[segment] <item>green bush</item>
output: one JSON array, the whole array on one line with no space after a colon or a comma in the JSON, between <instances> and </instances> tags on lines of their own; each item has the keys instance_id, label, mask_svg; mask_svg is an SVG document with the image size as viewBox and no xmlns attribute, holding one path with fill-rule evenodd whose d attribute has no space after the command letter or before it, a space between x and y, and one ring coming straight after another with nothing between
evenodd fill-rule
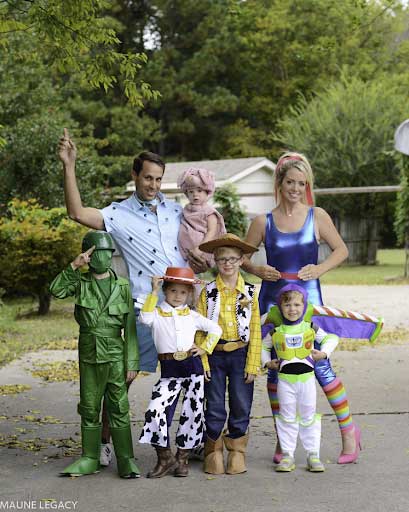
<instances>
[{"instance_id":1,"label":"green bush","mask_svg":"<svg viewBox=\"0 0 409 512\"><path fill-rule=\"evenodd\" d=\"M279 133L276 137L284 147L305 153L311 162L315 175L317 187L324 188L369 186L398 184L398 168L392 156L394 130L400 123L406 108L406 89L400 86L398 81L386 78L370 82L344 76L342 81L333 85L310 101L302 98L297 106L291 110L289 115L279 123ZM329 196L319 200L319 204L331 212L342 216L367 217L381 216L385 205L385 198L380 194L350 194L341 198Z\"/></svg>"},{"instance_id":2,"label":"green bush","mask_svg":"<svg viewBox=\"0 0 409 512\"><path fill-rule=\"evenodd\" d=\"M217 189L214 195L214 199L217 204L222 215L223 215L227 232L233 233L240 237L244 237L247 230L247 218L246 214L240 205L240 197L237 192L235 186L228 182L227 184Z\"/></svg>"},{"instance_id":3,"label":"green bush","mask_svg":"<svg viewBox=\"0 0 409 512\"><path fill-rule=\"evenodd\" d=\"M61 208L44 209L36 200L23 201L16 199L10 202L7 216L0 219L0 286L8 291L29 293L39 298L39 314L45 314L49 311L50 297L48 289L51 281L80 251L80 246L83 234L86 230L68 219L65 209Z\"/></svg>"}]
</instances>

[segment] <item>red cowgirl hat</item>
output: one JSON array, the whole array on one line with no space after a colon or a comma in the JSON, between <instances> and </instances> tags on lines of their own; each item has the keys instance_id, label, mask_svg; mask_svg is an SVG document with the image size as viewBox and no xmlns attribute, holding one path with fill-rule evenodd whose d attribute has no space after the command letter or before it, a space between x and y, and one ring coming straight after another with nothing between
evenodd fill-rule
<instances>
[{"instance_id":1,"label":"red cowgirl hat","mask_svg":"<svg viewBox=\"0 0 409 512\"><path fill-rule=\"evenodd\" d=\"M182 284L193 285L202 283L202 281L196 278L193 270L189 267L168 267L164 276L162 280Z\"/></svg>"}]
</instances>

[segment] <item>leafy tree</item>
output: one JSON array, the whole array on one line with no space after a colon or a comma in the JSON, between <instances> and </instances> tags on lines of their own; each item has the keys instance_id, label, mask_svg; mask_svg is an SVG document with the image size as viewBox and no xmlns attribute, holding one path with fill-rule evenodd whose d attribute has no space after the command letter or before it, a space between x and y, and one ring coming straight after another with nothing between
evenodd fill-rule
<instances>
[{"instance_id":1,"label":"leafy tree","mask_svg":"<svg viewBox=\"0 0 409 512\"><path fill-rule=\"evenodd\" d=\"M278 125L279 132L273 136L281 143L281 149L288 148L306 153L313 165L317 187L333 187L383 185L397 182L398 176L397 169L390 152L393 145L393 132L405 108L405 92L399 84L387 78L368 83L356 78L343 77L341 82L332 86L309 102L302 96L298 103ZM348 201L335 205L336 211L345 211L361 215L368 213L366 200L360 202L356 195Z\"/></svg>"},{"instance_id":2,"label":"leafy tree","mask_svg":"<svg viewBox=\"0 0 409 512\"><path fill-rule=\"evenodd\" d=\"M401 176L400 183L402 187L398 194L396 205L395 218L394 226L398 241L399 244L404 244L405 250L405 257L404 278L409 277L409 158L401 154L396 154L397 163L401 171Z\"/></svg>"},{"instance_id":3,"label":"leafy tree","mask_svg":"<svg viewBox=\"0 0 409 512\"><path fill-rule=\"evenodd\" d=\"M157 97L158 93L152 90L149 84L139 78L140 68L148 61L144 53L124 53L119 50L120 41L116 34L117 22L108 15L110 4L107 0L95 0L91 2L76 0L34 0L9 0L0 4L0 44L13 51L9 34L23 33L25 38L31 41L34 52L44 56L50 68L60 73L75 74L78 81L87 84L89 88L108 90L118 86L132 105L143 106L143 100ZM28 62L32 53L26 53L25 57Z\"/></svg>"},{"instance_id":4,"label":"leafy tree","mask_svg":"<svg viewBox=\"0 0 409 512\"><path fill-rule=\"evenodd\" d=\"M240 237L244 237L247 231L248 222L246 214L240 205L240 197L237 192L235 186L228 182L227 184L219 188L215 191L214 198L215 202L219 207L219 209L224 219L227 232L233 233Z\"/></svg>"},{"instance_id":5,"label":"leafy tree","mask_svg":"<svg viewBox=\"0 0 409 512\"><path fill-rule=\"evenodd\" d=\"M11 199L16 197L22 199L37 198L43 205L51 207L62 206L64 202L63 182L62 178L61 165L56 155L58 141L61 134L61 127L67 125L67 116L50 108L50 111L21 118L13 126L7 127L4 131L6 144L0 151L0 211L5 209L6 205ZM84 137L80 147L81 154L78 164L78 178L81 183L81 192L85 202L98 206L101 202L100 191L103 184L104 169L93 148L93 140L89 141Z\"/></svg>"},{"instance_id":6,"label":"leafy tree","mask_svg":"<svg viewBox=\"0 0 409 512\"><path fill-rule=\"evenodd\" d=\"M90 2L45 0L47 1L17 1L0 2L0 121L1 130L0 147L9 144L0 156L1 165L0 206L4 208L11 197L37 197L43 205L54 206L63 204L62 183L60 165L55 157L55 147L64 126L68 126L80 142L80 158L78 170L86 179L81 181L81 191L84 195L84 201L91 199L95 207L102 203L97 191L107 185L111 186L109 170L99 156L120 154L130 151L132 130L134 130L132 155L143 148L145 139L155 139L156 126L153 120L143 118L141 111L144 101L159 96L141 77L140 71L146 60L144 53L124 49L115 32L122 26L112 15L112 3L104 0ZM41 140L39 129L45 128L46 140ZM29 173L32 179L23 181L21 177ZM29 187L29 181L35 181L35 187ZM17 147L24 150L16 154ZM29 155L29 149L36 155ZM33 132L33 140L28 140ZM34 174L32 164L36 164Z\"/></svg>"},{"instance_id":7,"label":"leafy tree","mask_svg":"<svg viewBox=\"0 0 409 512\"><path fill-rule=\"evenodd\" d=\"M48 288L51 281L80 251L80 243L83 234L86 230L68 219L64 208L43 209L36 200L22 201L16 199L10 202L8 216L0 219L0 244L2 248L0 255L0 287L4 288L9 292L23 292L37 296L39 301L38 314L43 315L49 311L50 299Z\"/></svg>"},{"instance_id":8,"label":"leafy tree","mask_svg":"<svg viewBox=\"0 0 409 512\"><path fill-rule=\"evenodd\" d=\"M98 141L92 138L89 127L85 124L81 132L75 130L76 125L66 107L66 99L63 94L64 85L54 81L50 71L38 54L33 52L31 62L20 56L29 51L29 41L18 34L13 37L14 56L0 46L0 74L3 78L0 82L0 122L3 126L2 132L4 143L0 148L0 214L4 212L9 201L16 196L21 199L36 198L45 206L60 206L64 204L61 167L56 154L56 148L63 126L70 126L77 137L81 133L82 137L80 146L81 160L78 167L81 178L87 177L81 187L85 195L84 200L101 201L97 191L104 185L104 173L96 151Z\"/></svg>"},{"instance_id":9,"label":"leafy tree","mask_svg":"<svg viewBox=\"0 0 409 512\"><path fill-rule=\"evenodd\" d=\"M61 93L61 86L56 84L44 59L39 53L35 51L30 40L21 34L14 34L8 38L13 51L8 47L0 46L0 74L2 78L0 82L0 121L6 127L13 125L20 119L47 110L51 115L52 109L62 102Z\"/></svg>"},{"instance_id":10,"label":"leafy tree","mask_svg":"<svg viewBox=\"0 0 409 512\"><path fill-rule=\"evenodd\" d=\"M356 78L343 77L342 81L332 86L309 102L303 97L284 119L278 125L279 132L273 136L281 145L282 149L291 149L305 153L312 163L318 188L327 188L359 186L387 185L398 181L398 169L392 157L393 137L394 130L403 116L406 99L406 90L389 77L366 83ZM379 194L351 194L342 196L325 196L318 202L337 217L368 218L381 217L386 206L384 197Z\"/></svg>"},{"instance_id":11,"label":"leafy tree","mask_svg":"<svg viewBox=\"0 0 409 512\"><path fill-rule=\"evenodd\" d=\"M407 15L399 4L372 0L367 2L315 0L297 2L286 0L244 2L229 0L156 0L146 3L138 25L135 6L141 2L121 2L121 19L129 34L132 24L137 24L137 36L131 46L147 52L150 60L141 73L162 95L156 104L150 104L146 112L158 121L163 136L157 147L158 152L170 158L195 160L205 158L239 157L266 154L272 156L273 147L269 134L279 120L298 99L300 92L309 100L319 91L340 78L343 71L366 80L373 80L385 71L394 72L399 64L403 67L407 61L407 42L404 36L407 24ZM151 50L146 48L146 32L150 35ZM127 23L123 13L127 8L130 15Z\"/></svg>"},{"instance_id":12,"label":"leafy tree","mask_svg":"<svg viewBox=\"0 0 409 512\"><path fill-rule=\"evenodd\" d=\"M402 14L402 6L397 2L347 0L343 2L323 0L305 0L301 3L290 0L277 0L270 2L261 1L243 2L238 10L237 27L242 35L240 39L240 51L237 56L245 70L240 84L245 95L241 104L242 110L247 115L257 113L258 122L267 126L283 115L286 109L296 103L299 93L309 97L339 78L345 71L366 81L391 67L401 42L396 42L396 36L406 30L405 18Z\"/></svg>"},{"instance_id":13,"label":"leafy tree","mask_svg":"<svg viewBox=\"0 0 409 512\"><path fill-rule=\"evenodd\" d=\"M111 155L134 155L144 147L144 141L148 140L152 143L156 143L160 140L161 136L159 129L159 125L155 120L132 109L122 106L115 106L110 111L110 125L107 131L107 139Z\"/></svg>"}]
</instances>

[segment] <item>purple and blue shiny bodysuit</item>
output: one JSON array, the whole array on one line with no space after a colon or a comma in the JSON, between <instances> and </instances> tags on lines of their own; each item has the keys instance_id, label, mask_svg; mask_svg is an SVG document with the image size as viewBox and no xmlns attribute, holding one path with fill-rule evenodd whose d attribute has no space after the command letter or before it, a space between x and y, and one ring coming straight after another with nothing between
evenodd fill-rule
<instances>
[{"instance_id":1,"label":"purple and blue shiny bodysuit","mask_svg":"<svg viewBox=\"0 0 409 512\"><path fill-rule=\"evenodd\" d=\"M277 229L271 212L266 215L265 246L267 264L276 268L282 275L282 279L275 282L263 280L259 297L260 313L263 314L276 304L276 300L279 290L288 284L293 283L302 287L308 292L308 301L313 304L319 305L323 304L319 280L300 281L296 275L303 266L310 264L318 264L318 251L319 245L316 239L314 223L314 209L310 207L305 222L301 229L295 232L287 233L282 232ZM322 387L331 383L336 377L328 358L315 363L315 372L318 382ZM268 369L268 382L276 384L278 380L277 371ZM272 359L277 358L273 348Z\"/></svg>"},{"instance_id":2,"label":"purple and blue shiny bodysuit","mask_svg":"<svg viewBox=\"0 0 409 512\"><path fill-rule=\"evenodd\" d=\"M265 243L265 248L267 260L267 264L274 267L282 273L284 278L274 282L270 281L263 281L261 288L259 300L261 314L267 313L271 306L276 305L276 298L280 289L287 284L294 283L304 288L308 294L308 299L311 304L323 305L319 280L300 281L297 276L299 270L306 265L311 264L317 264L318 258L318 243L315 236L314 225L314 209L310 208L303 226L299 231L288 233L281 232L276 228L271 211L266 216Z\"/></svg>"}]
</instances>

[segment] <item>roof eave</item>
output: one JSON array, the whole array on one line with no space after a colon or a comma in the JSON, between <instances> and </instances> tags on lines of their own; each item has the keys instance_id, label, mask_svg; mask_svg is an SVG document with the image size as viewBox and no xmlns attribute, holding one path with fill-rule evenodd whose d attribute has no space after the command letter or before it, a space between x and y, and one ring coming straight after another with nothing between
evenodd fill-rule
<instances>
[{"instance_id":1,"label":"roof eave","mask_svg":"<svg viewBox=\"0 0 409 512\"><path fill-rule=\"evenodd\" d=\"M240 172L224 180L216 180L215 184L217 188L223 186L227 183L234 183L238 181L259 170L264 167L274 172L276 165L267 158L263 158L262 160ZM177 191L178 187L176 182L162 182L161 190L173 191ZM135 192L135 185L133 181L129 181L126 185L126 192Z\"/></svg>"}]
</instances>

